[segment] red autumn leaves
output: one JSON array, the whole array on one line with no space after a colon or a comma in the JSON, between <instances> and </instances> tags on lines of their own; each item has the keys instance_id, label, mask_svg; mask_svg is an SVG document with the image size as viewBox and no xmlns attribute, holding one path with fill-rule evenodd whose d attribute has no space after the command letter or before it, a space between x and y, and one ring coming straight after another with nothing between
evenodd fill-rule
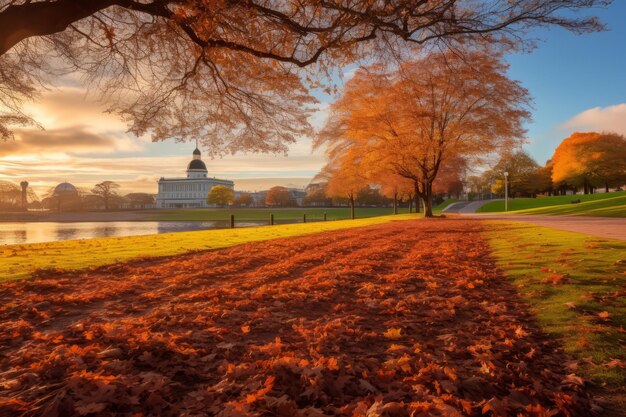
<instances>
[{"instance_id":1,"label":"red autumn leaves","mask_svg":"<svg viewBox=\"0 0 626 417\"><path fill-rule=\"evenodd\" d=\"M345 415L349 416L504 415L587 415L592 406L580 379L564 370L565 356L554 341L548 340L537 329L515 291L497 272L477 224L458 220L403 222L240 246L223 250L115 266L77 275L53 273L35 280L3 284L0 288L0 373L0 415L85 415L214 415L222 417L263 415L300 416Z\"/></svg>"}]
</instances>

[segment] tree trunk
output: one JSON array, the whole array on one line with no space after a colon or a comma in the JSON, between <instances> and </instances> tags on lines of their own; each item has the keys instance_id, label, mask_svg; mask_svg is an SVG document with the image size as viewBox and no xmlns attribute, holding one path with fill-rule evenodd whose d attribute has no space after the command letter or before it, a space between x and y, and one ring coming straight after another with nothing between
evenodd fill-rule
<instances>
[{"instance_id":1,"label":"tree trunk","mask_svg":"<svg viewBox=\"0 0 626 417\"><path fill-rule=\"evenodd\" d=\"M413 198L411 197L408 202L409 206L409 213L412 213L413 211Z\"/></svg>"},{"instance_id":2,"label":"tree trunk","mask_svg":"<svg viewBox=\"0 0 626 417\"><path fill-rule=\"evenodd\" d=\"M355 219L355 204L354 197L350 197L351 216L351 219Z\"/></svg>"},{"instance_id":3,"label":"tree trunk","mask_svg":"<svg viewBox=\"0 0 626 417\"><path fill-rule=\"evenodd\" d=\"M398 203L397 194L398 193L394 193L393 202L393 206L394 214L397 215L398 213L398 206L397 201Z\"/></svg>"},{"instance_id":4,"label":"tree trunk","mask_svg":"<svg viewBox=\"0 0 626 417\"><path fill-rule=\"evenodd\" d=\"M589 193L589 189L588 184L586 179L584 179L583 185L583 189L584 195L590 194Z\"/></svg>"},{"instance_id":5,"label":"tree trunk","mask_svg":"<svg viewBox=\"0 0 626 417\"><path fill-rule=\"evenodd\" d=\"M426 183L426 182L422 185L424 185L424 191L422 199L423 200L424 208L424 217L433 217L432 206L432 184L430 183Z\"/></svg>"},{"instance_id":6,"label":"tree trunk","mask_svg":"<svg viewBox=\"0 0 626 417\"><path fill-rule=\"evenodd\" d=\"M414 182L414 194L415 208L415 212L418 213L420 212L420 207L419 200L420 200L418 183L416 182Z\"/></svg>"},{"instance_id":7,"label":"tree trunk","mask_svg":"<svg viewBox=\"0 0 626 417\"><path fill-rule=\"evenodd\" d=\"M54 2L24 2L24 4L14 4L9 6L0 13L0 57L16 44L29 37L49 35L64 31L69 25L114 5L119 5L123 7L133 6L137 9L142 8L140 3L118 0L58 0ZM147 4L144 8L151 7Z\"/></svg>"},{"instance_id":8,"label":"tree trunk","mask_svg":"<svg viewBox=\"0 0 626 417\"><path fill-rule=\"evenodd\" d=\"M433 217L432 206L432 195L428 195L423 198L424 210L424 217Z\"/></svg>"}]
</instances>

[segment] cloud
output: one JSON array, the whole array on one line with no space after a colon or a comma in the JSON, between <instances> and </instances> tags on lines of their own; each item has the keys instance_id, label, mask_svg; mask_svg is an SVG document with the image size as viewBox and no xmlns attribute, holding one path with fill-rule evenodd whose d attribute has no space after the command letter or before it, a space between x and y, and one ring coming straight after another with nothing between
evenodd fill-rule
<instances>
[{"instance_id":1,"label":"cloud","mask_svg":"<svg viewBox=\"0 0 626 417\"><path fill-rule=\"evenodd\" d=\"M101 152L108 153L122 151L136 151L141 149L138 142L124 136L91 132L85 126L73 126L49 130L27 129L16 131L16 139L0 143L0 157L14 156L24 159L27 155L50 154L60 154L71 155Z\"/></svg>"},{"instance_id":2,"label":"cloud","mask_svg":"<svg viewBox=\"0 0 626 417\"><path fill-rule=\"evenodd\" d=\"M589 109L580 113L564 123L562 127L570 131L580 131L613 132L626 135L626 103L619 104L606 107L597 107Z\"/></svg>"},{"instance_id":3,"label":"cloud","mask_svg":"<svg viewBox=\"0 0 626 417\"><path fill-rule=\"evenodd\" d=\"M126 132L126 126L117 116L105 113L107 103L98 100L84 88L76 87L67 82L63 87L46 92L36 103L31 103L27 110L46 130L20 129L16 131L16 141L0 142L0 179L16 182L27 180L38 193L44 193L59 182L68 181L79 187L89 190L97 183L106 180L117 181L122 187L122 192L156 192L156 182L159 177L184 177L194 144L151 143L147 137L137 138ZM325 163L322 150L312 152L310 138L301 138L290 146L289 155L237 154L214 159L204 158L210 176L235 180L236 190L257 190L266 189L274 185L304 187ZM329 103L320 103L316 113L309 119L316 128L323 126L329 111Z\"/></svg>"},{"instance_id":4,"label":"cloud","mask_svg":"<svg viewBox=\"0 0 626 417\"><path fill-rule=\"evenodd\" d=\"M98 99L86 89L73 87L62 87L48 91L43 94L40 99L26 106L26 111L47 129L57 129L70 127L80 120L80 125L89 126L91 130L103 132L125 132L127 128L123 121L118 116L105 112L110 104Z\"/></svg>"},{"instance_id":5,"label":"cloud","mask_svg":"<svg viewBox=\"0 0 626 417\"><path fill-rule=\"evenodd\" d=\"M117 157L79 157L63 156L53 157L45 153L39 156L12 158L0 158L0 179L15 181L28 180L38 192L43 192L62 181L68 181L79 187L90 189L95 184L105 180L111 180L119 183L125 192L156 192L156 182L159 177L185 177L186 167L192 156ZM292 157L259 155L243 155L218 159L205 159L210 177L233 179L237 190L260 190L276 185L300 187L305 186L318 171L324 160L319 156L296 156Z\"/></svg>"}]
</instances>

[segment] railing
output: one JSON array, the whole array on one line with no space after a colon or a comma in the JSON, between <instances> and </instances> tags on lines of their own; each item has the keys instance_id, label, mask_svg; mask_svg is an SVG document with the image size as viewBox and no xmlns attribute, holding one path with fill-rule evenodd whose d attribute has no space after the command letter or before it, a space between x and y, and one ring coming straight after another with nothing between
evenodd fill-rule
<instances>
[{"instance_id":1,"label":"railing","mask_svg":"<svg viewBox=\"0 0 626 417\"><path fill-rule=\"evenodd\" d=\"M244 227L268 225L304 223L317 222L322 222L336 220L345 220L350 219L350 217L342 218L329 218L326 212L321 215L308 215L303 212L301 220L291 217L281 219L277 219L273 213L270 213L267 223L265 221L257 219L239 219L238 222L245 225ZM234 214L230 214L229 227L234 228L238 225Z\"/></svg>"}]
</instances>

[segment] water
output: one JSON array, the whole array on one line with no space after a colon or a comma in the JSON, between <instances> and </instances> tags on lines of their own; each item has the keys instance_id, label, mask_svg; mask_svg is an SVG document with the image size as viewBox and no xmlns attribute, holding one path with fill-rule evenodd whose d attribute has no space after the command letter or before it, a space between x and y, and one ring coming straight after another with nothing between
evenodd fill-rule
<instances>
[{"instance_id":1,"label":"water","mask_svg":"<svg viewBox=\"0 0 626 417\"><path fill-rule=\"evenodd\" d=\"M164 221L158 222L153 222L0 222L0 245L7 244L23 244L82 239L144 235L223 228L228 226L228 222L220 222L214 221L204 222ZM259 225L253 222L237 223L237 227L246 227Z\"/></svg>"}]
</instances>

